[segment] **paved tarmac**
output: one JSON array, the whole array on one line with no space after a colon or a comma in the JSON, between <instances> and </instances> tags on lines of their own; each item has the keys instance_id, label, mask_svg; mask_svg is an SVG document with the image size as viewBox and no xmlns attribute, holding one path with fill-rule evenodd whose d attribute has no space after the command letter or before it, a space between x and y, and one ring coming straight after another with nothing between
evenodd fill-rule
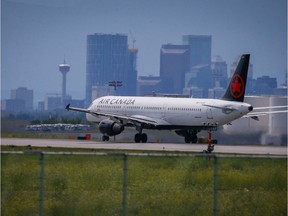
<instances>
[{"instance_id":1,"label":"paved tarmac","mask_svg":"<svg viewBox=\"0 0 288 216\"><path fill-rule=\"evenodd\" d=\"M203 150L207 148L207 144L191 144L157 143L128 143L106 142L100 142L92 140L85 140L53 139L43 139L21 138L1 138L1 145L6 145L25 146L32 145L30 146L49 147L79 148L96 149L102 149L125 150L142 150L165 151L194 152L203 152ZM261 146L263 145L255 146L238 146L216 144L215 146L214 153L221 153L244 154L251 154L274 155L287 155L287 147L279 146Z\"/></svg>"}]
</instances>

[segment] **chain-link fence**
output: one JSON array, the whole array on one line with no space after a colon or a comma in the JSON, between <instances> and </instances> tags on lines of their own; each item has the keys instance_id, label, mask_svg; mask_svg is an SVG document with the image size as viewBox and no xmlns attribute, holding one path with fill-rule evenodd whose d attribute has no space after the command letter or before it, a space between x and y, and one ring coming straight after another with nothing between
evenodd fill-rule
<instances>
[{"instance_id":1,"label":"chain-link fence","mask_svg":"<svg viewBox=\"0 0 288 216\"><path fill-rule=\"evenodd\" d=\"M1 152L1 215L262 215L287 215L287 157L266 156L186 154L150 153L96 153L32 152Z\"/></svg>"}]
</instances>

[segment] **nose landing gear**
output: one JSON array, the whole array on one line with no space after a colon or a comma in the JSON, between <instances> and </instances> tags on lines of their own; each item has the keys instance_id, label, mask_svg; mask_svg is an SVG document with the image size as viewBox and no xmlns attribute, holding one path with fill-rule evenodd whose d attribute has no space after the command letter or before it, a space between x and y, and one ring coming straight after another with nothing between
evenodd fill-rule
<instances>
[{"instance_id":1,"label":"nose landing gear","mask_svg":"<svg viewBox=\"0 0 288 216\"><path fill-rule=\"evenodd\" d=\"M214 150L214 145L212 143L212 132L210 131L208 131L208 143L207 150L203 150L204 153L208 153L209 154L213 152Z\"/></svg>"}]
</instances>

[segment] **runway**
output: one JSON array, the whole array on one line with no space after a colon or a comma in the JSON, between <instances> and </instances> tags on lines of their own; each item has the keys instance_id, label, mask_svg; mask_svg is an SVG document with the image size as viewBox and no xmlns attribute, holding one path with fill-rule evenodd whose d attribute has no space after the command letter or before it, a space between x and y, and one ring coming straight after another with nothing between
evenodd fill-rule
<instances>
[{"instance_id":1,"label":"runway","mask_svg":"<svg viewBox=\"0 0 288 216\"><path fill-rule=\"evenodd\" d=\"M194 152L201 152L207 148L206 144L191 144L157 143L128 143L106 142L100 142L89 140L80 140L58 139L43 139L21 138L1 138L1 145L29 146L46 147L56 147L73 148L96 149L119 150L119 151L128 150L140 150L161 151L165 151ZM287 147L279 146L261 146L263 145L255 146L236 146L216 144L215 146L214 153L246 154L276 155L287 155Z\"/></svg>"}]
</instances>

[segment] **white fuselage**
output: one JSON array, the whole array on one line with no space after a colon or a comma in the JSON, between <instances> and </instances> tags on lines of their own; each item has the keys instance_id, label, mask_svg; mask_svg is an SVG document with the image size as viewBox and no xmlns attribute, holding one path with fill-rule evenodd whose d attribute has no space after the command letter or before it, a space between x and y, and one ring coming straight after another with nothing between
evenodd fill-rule
<instances>
[{"instance_id":1,"label":"white fuselage","mask_svg":"<svg viewBox=\"0 0 288 216\"><path fill-rule=\"evenodd\" d=\"M135 97L129 96L125 97L113 96L106 96L94 100L88 109L97 112L102 112L122 115L127 116L133 116L142 117L159 120L164 125L184 127L203 126L212 125L221 126L241 117L251 111L249 108L251 105L246 103L229 101L217 99L204 99L182 98L156 97ZM93 122L99 122L107 117L100 116L98 117L87 113L87 120Z\"/></svg>"}]
</instances>

